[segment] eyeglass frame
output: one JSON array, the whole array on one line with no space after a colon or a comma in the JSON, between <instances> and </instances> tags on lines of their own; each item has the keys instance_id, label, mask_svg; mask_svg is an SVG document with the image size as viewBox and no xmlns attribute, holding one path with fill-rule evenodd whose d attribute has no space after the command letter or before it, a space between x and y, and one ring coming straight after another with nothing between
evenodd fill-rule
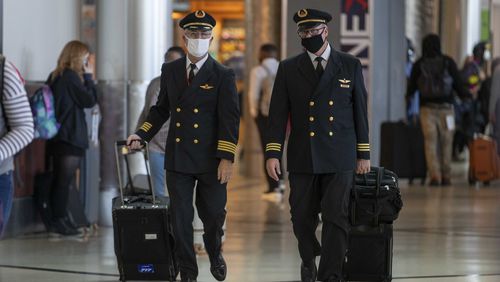
<instances>
[{"instance_id":1,"label":"eyeglass frame","mask_svg":"<svg viewBox=\"0 0 500 282\"><path fill-rule=\"evenodd\" d=\"M303 30L298 29L297 32L298 36L303 39L306 38L308 38L308 35L310 35L310 37L319 35L323 33L327 27L327 26L324 25L318 28L311 28ZM304 33L304 36L301 35L301 33Z\"/></svg>"},{"instance_id":2,"label":"eyeglass frame","mask_svg":"<svg viewBox=\"0 0 500 282\"><path fill-rule=\"evenodd\" d=\"M199 30L194 31L192 30L185 30L184 33L185 36L190 39L208 39L212 37L212 30L207 31Z\"/></svg>"}]
</instances>

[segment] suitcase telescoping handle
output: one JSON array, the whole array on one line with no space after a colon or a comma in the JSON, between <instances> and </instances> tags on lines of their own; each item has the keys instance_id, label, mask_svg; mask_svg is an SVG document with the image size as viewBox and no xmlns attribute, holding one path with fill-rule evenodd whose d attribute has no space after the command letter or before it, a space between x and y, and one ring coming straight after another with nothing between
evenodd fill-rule
<instances>
[{"instance_id":1,"label":"suitcase telescoping handle","mask_svg":"<svg viewBox=\"0 0 500 282\"><path fill-rule=\"evenodd\" d=\"M127 155L130 154L130 150L128 149L127 140L119 140L115 142L115 153L116 163L119 185L120 194L122 205L123 206L125 205L124 198L124 191L123 193L124 186L122 180L120 165L120 155L123 155L124 157L127 170L128 180L133 189L133 183L129 164ZM147 141L140 140L141 145L143 146L139 151L143 153L146 170L149 188L150 192L152 196L152 204L156 206L156 197L155 192L153 188L153 181L151 177L149 162L150 158L149 153L149 146Z\"/></svg>"}]
</instances>

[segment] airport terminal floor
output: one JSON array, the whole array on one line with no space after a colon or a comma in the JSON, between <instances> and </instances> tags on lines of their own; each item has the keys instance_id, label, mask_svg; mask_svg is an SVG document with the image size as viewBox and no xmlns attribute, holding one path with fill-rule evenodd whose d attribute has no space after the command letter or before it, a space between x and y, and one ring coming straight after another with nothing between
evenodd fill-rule
<instances>
[{"instance_id":1,"label":"airport terminal floor","mask_svg":"<svg viewBox=\"0 0 500 282\"><path fill-rule=\"evenodd\" d=\"M405 282L487 282L500 281L500 183L494 182L488 187L470 187L463 176L465 171L465 163L454 164L454 184L450 187L429 187L416 184L409 186L406 180L401 182L404 207L395 225L394 242L393 280ZM231 182L229 192L227 229L223 252L228 264L228 276L226 281L267 281L284 282L300 280L298 253L289 218L289 206L286 201L280 204L261 200L260 195L264 187L264 181L236 176ZM0 241L0 282L30 281L43 282L82 281L105 282L118 280L113 244L112 228L102 228L86 240L67 239L63 240L49 239L46 234L34 234ZM199 281L215 281L209 270L209 261L207 255L198 257L200 268Z\"/></svg>"}]
</instances>

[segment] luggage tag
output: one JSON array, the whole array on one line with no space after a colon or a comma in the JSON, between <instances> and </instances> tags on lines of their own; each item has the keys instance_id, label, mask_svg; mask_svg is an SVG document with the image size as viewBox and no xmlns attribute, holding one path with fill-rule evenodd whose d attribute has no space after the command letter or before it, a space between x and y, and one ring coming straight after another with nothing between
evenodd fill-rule
<instances>
[{"instance_id":1,"label":"luggage tag","mask_svg":"<svg viewBox=\"0 0 500 282\"><path fill-rule=\"evenodd\" d=\"M446 126L449 131L451 131L455 130L455 120L454 115L447 115L446 118Z\"/></svg>"}]
</instances>

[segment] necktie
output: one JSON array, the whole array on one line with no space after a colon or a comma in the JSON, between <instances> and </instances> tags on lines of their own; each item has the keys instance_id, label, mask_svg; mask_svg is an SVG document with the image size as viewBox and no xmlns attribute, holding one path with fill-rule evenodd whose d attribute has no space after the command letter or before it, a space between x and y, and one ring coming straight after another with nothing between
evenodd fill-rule
<instances>
[{"instance_id":1,"label":"necktie","mask_svg":"<svg viewBox=\"0 0 500 282\"><path fill-rule=\"evenodd\" d=\"M315 70L317 75L320 79L322 75L324 71L324 69L322 64L323 58L321 57L317 57L316 56L315 61L317 61L317 65Z\"/></svg>"},{"instance_id":2,"label":"necktie","mask_svg":"<svg viewBox=\"0 0 500 282\"><path fill-rule=\"evenodd\" d=\"M191 63L190 66L190 70L188 78L188 83L191 84L194 77L195 76L194 71L197 68L195 64Z\"/></svg>"}]
</instances>

